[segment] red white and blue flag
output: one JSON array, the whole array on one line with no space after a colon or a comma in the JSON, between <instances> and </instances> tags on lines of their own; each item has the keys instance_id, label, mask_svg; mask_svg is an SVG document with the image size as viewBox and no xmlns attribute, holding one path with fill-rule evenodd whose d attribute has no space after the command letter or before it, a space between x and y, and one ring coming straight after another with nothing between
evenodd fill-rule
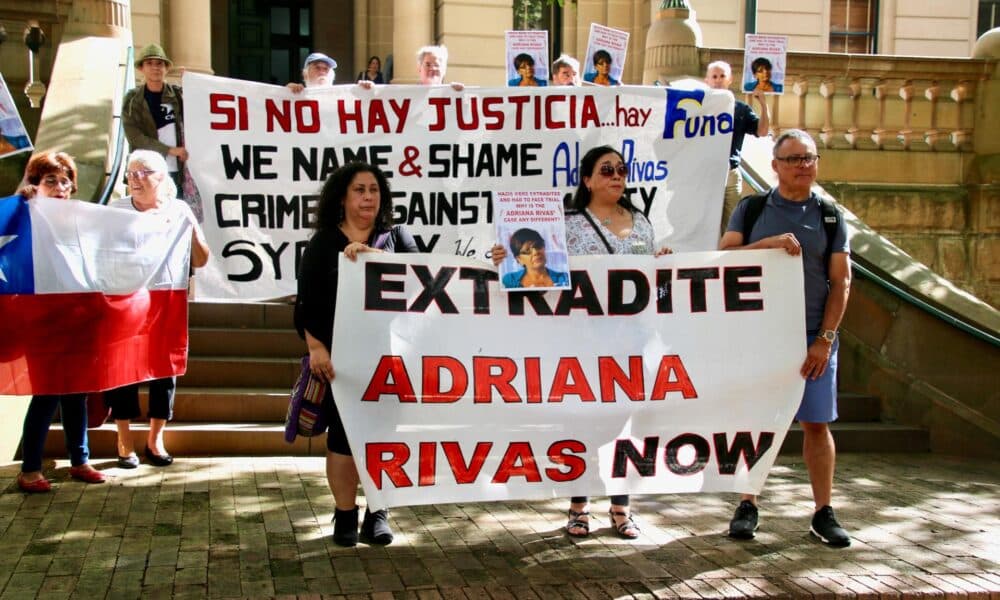
<instances>
[{"instance_id":1,"label":"red white and blue flag","mask_svg":"<svg viewBox=\"0 0 1000 600\"><path fill-rule=\"evenodd\" d=\"M187 304L191 225L187 220L156 211L139 212L110 208L79 201L14 196L0 199L0 394L55 394L106 390L131 383L185 373L188 341Z\"/></svg>"}]
</instances>

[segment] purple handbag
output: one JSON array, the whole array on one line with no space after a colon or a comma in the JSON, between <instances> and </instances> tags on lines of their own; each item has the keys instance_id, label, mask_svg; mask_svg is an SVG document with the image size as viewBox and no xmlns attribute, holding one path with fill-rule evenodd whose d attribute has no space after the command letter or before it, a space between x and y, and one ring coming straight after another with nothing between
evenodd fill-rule
<instances>
[{"instance_id":1,"label":"purple handbag","mask_svg":"<svg viewBox=\"0 0 1000 600\"><path fill-rule=\"evenodd\" d=\"M302 370L292 389L285 424L285 441L292 444L297 436L314 437L325 432L328 425L328 416L323 406L323 400L328 386L328 382L314 376L310 369L309 355L305 355L301 360Z\"/></svg>"}]
</instances>

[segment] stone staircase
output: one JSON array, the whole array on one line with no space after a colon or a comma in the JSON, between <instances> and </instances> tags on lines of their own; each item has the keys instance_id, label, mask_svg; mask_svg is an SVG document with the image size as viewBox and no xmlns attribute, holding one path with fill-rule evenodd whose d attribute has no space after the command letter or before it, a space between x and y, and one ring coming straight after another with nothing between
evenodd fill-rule
<instances>
[{"instance_id":1,"label":"stone staircase","mask_svg":"<svg viewBox=\"0 0 1000 600\"><path fill-rule=\"evenodd\" d=\"M190 311L190 356L187 374L179 379L175 402L175 419L166 428L166 446L176 456L321 455L325 453L325 435L309 439L299 438L291 445L283 440L283 427L289 391L299 371L299 361L306 348L292 327L292 306L285 304L192 304ZM840 420L833 426L838 452L930 451L930 440L927 431L881 422L881 407L878 398L848 393L840 393ZM89 431L91 453L96 460L116 457L116 432L113 422ZM56 423L47 439L46 454L52 457L65 457L63 436ZM789 432L782 447L782 453L797 454L801 452L801 431L796 423ZM148 428L143 420L131 424L135 445L141 452ZM143 413L147 410L145 394L141 398Z\"/></svg>"}]
</instances>

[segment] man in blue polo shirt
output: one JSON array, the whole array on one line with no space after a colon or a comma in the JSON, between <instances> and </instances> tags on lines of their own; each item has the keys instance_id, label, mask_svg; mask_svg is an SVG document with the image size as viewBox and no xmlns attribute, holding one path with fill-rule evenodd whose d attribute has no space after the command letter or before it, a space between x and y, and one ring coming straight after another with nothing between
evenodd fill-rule
<instances>
[{"instance_id":1,"label":"man in blue polo shirt","mask_svg":"<svg viewBox=\"0 0 1000 600\"><path fill-rule=\"evenodd\" d=\"M772 165L778 176L778 186L767 195L759 212L751 208L754 196L743 198L734 211L719 245L721 250L781 248L791 255L801 255L803 261L808 351L800 370L807 383L796 418L803 430L803 457L809 474L815 505L810 531L825 543L837 547L850 546L850 537L836 520L831 504L836 449L828 424L837 419L836 382L838 339L837 331L846 307L850 289L851 271L847 233L842 216L821 205L821 199L810 190L817 177L819 155L809 134L800 130L787 130L779 136L774 144ZM729 536L739 539L752 539L758 526L757 498L745 494L730 524ZM748 239L744 239L745 221L748 214L756 214ZM833 231L832 245L827 238L827 231ZM824 224L829 218L831 227Z\"/></svg>"}]
</instances>

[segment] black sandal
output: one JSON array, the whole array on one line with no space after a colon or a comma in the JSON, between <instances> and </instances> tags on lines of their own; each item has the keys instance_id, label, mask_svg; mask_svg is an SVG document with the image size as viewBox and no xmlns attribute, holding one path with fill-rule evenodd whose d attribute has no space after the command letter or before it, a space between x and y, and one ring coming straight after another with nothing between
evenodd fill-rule
<instances>
[{"instance_id":1,"label":"black sandal","mask_svg":"<svg viewBox=\"0 0 1000 600\"><path fill-rule=\"evenodd\" d=\"M624 539L635 539L639 537L640 531L631 514L619 511L609 510L609 514L612 526L615 528L619 536ZM616 523L615 516L625 517L625 521L620 524Z\"/></svg>"},{"instance_id":2,"label":"black sandal","mask_svg":"<svg viewBox=\"0 0 1000 600\"><path fill-rule=\"evenodd\" d=\"M567 534L573 537L583 538L589 536L589 522L580 518L582 517L589 517L590 515L589 511L585 510L581 512L577 512L570 509L568 511L568 521L566 526ZM583 533L574 533L569 530L573 529L577 529L577 528L585 530Z\"/></svg>"}]
</instances>

